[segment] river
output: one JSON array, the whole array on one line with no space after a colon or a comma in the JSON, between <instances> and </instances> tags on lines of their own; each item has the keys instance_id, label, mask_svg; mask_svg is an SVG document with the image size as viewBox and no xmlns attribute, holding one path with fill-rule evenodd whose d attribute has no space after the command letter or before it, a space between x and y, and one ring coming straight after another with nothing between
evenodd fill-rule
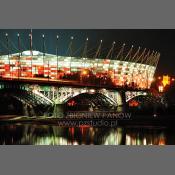
<instances>
[{"instance_id":1,"label":"river","mask_svg":"<svg viewBox=\"0 0 175 175\"><path fill-rule=\"evenodd\" d=\"M12 145L10 144L17 145L164 145L175 144L175 130L168 128L164 127L146 126L142 127L138 126L129 126L110 128L81 126L83 127L62 127L54 125L27 124L17 123L19 124L0 124L0 144L3 145Z\"/></svg>"}]
</instances>

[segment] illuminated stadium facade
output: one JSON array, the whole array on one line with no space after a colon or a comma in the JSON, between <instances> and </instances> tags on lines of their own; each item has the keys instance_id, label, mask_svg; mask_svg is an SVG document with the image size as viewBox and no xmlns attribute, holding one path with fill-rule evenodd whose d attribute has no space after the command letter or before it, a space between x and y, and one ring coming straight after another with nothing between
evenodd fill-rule
<instances>
[{"instance_id":1,"label":"illuminated stadium facade","mask_svg":"<svg viewBox=\"0 0 175 175\"><path fill-rule=\"evenodd\" d=\"M99 83L110 84L114 86L120 87L124 86L133 87L141 89L148 89L152 83L154 75L158 62L161 53L140 48L136 49L132 46L127 52L125 49L125 43L117 52L114 49L115 42L113 42L112 46L105 58L101 58L100 55L102 40L94 56L90 58L86 55L87 44L88 38L85 44L85 48L81 57L76 57L71 55L67 56L63 56L48 54L44 52L36 51L32 50L32 45L30 50L26 51L19 51L19 53L3 55L0 56L0 75L2 79L13 79L17 78L26 79L40 79L52 81L65 80L80 81L84 83L97 83L100 79Z\"/></svg>"}]
</instances>

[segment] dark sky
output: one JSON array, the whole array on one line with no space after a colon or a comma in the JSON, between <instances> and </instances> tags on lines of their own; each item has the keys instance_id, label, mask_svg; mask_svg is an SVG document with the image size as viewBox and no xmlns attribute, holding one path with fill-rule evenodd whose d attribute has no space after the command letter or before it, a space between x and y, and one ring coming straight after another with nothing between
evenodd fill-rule
<instances>
[{"instance_id":1,"label":"dark sky","mask_svg":"<svg viewBox=\"0 0 175 175\"><path fill-rule=\"evenodd\" d=\"M66 55L71 36L74 36L73 51L78 54L83 48L84 44L87 37L89 38L88 47L88 51L92 48L97 48L98 44L101 39L103 40L103 49L110 48L113 41L116 41L116 47L120 48L124 42L128 48L132 45L137 49L140 45L142 49L146 48L160 52L161 55L156 74L166 74L175 75L175 30L142 30L117 29L115 30L76 30L53 30L49 29L45 30L33 29L33 45L34 49L42 51L42 34L45 34L46 48L46 52L55 54L56 35L58 34L60 36L59 43L59 55ZM5 33L9 34L11 52L17 52L17 33L19 32L21 36L22 45L24 49L29 49L29 34L30 30L16 29L11 30L7 30L3 29L4 30L0 30L0 50L1 54L7 51L5 47L6 43L5 37ZM91 53L95 52L95 50L92 50ZM81 48L78 50L76 49ZM106 54L106 52L103 53Z\"/></svg>"}]
</instances>

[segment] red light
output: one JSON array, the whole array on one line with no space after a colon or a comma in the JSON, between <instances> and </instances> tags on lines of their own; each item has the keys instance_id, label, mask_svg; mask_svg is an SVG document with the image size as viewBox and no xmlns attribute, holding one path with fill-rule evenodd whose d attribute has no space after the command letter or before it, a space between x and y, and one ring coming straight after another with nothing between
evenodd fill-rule
<instances>
[{"instance_id":1,"label":"red light","mask_svg":"<svg viewBox=\"0 0 175 175\"><path fill-rule=\"evenodd\" d=\"M68 102L68 106L75 106L76 104L77 103L73 100Z\"/></svg>"},{"instance_id":2,"label":"red light","mask_svg":"<svg viewBox=\"0 0 175 175\"><path fill-rule=\"evenodd\" d=\"M139 103L137 101L133 100L129 102L129 106L132 107L138 107L139 105Z\"/></svg>"}]
</instances>

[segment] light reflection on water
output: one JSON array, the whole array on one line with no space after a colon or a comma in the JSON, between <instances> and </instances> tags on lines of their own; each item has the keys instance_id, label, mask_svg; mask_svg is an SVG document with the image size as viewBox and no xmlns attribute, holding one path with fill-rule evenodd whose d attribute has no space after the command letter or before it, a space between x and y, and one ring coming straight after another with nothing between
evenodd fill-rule
<instances>
[{"instance_id":1,"label":"light reflection on water","mask_svg":"<svg viewBox=\"0 0 175 175\"><path fill-rule=\"evenodd\" d=\"M108 128L99 128L85 127L67 128L55 126L27 124L18 124L14 125L0 125L0 144L12 144L16 145L20 144L27 145L25 144L36 145L91 145L89 144L96 145L158 145L171 144L175 144L175 140L173 137L173 133L165 128L145 127L139 128L141 127L134 127L130 126L126 127Z\"/></svg>"}]
</instances>

